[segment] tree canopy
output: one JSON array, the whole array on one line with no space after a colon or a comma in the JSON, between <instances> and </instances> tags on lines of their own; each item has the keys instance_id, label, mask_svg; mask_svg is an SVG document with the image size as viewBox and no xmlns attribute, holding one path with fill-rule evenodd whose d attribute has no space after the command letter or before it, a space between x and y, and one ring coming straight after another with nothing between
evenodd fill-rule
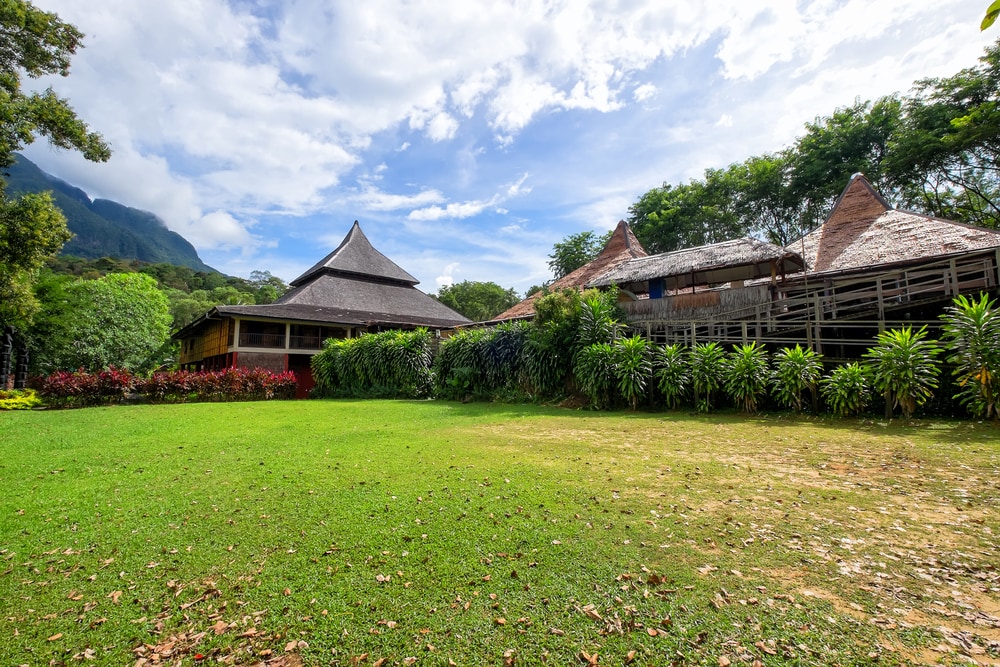
<instances>
[{"instance_id":1,"label":"tree canopy","mask_svg":"<svg viewBox=\"0 0 1000 667\"><path fill-rule=\"evenodd\" d=\"M548 265L552 271L555 279L559 279L593 260L601 251L613 232L612 230L602 235L592 231L586 231L569 235L561 241L554 244Z\"/></svg>"},{"instance_id":2,"label":"tree canopy","mask_svg":"<svg viewBox=\"0 0 1000 667\"><path fill-rule=\"evenodd\" d=\"M152 277L137 273L112 274L93 280L53 277L41 283L52 298L47 300L40 324L46 338L37 348L36 367L43 372L61 369L78 369L97 371L113 366L135 372L144 372L154 369L161 361L159 352L168 340L171 317L167 299Z\"/></svg>"},{"instance_id":3,"label":"tree canopy","mask_svg":"<svg viewBox=\"0 0 1000 667\"><path fill-rule=\"evenodd\" d=\"M888 95L871 102L859 100L804 125L805 132L789 148L754 156L720 169L706 169L703 178L679 184L664 183L645 192L630 208L628 220L640 241L650 252L662 252L750 235L786 245L823 222L853 173L861 172L894 206L981 226L1000 228L1000 42L987 49L979 64L949 77L917 81L910 96Z\"/></svg>"},{"instance_id":4,"label":"tree canopy","mask_svg":"<svg viewBox=\"0 0 1000 667\"><path fill-rule=\"evenodd\" d=\"M462 282L440 288L436 298L444 304L471 320L478 322L486 321L493 318L519 302L520 298L513 289L506 289L494 282L461 281Z\"/></svg>"},{"instance_id":5,"label":"tree canopy","mask_svg":"<svg viewBox=\"0 0 1000 667\"><path fill-rule=\"evenodd\" d=\"M41 136L57 147L80 151L88 160L105 161L110 157L110 149L99 134L93 132L77 116L66 100L57 96L51 88L41 92L24 93L21 83L24 77L33 78L55 74L68 76L71 57L81 45L83 34L73 26L60 20L56 14L40 10L26 0L1 0L0 5L0 168L10 167L14 161L14 153ZM28 324L37 309L31 286L45 257L55 254L69 238L64 217L54 206L50 197L42 195L26 195L18 199L10 199L0 194L0 251L4 267L0 270L0 318L5 324Z\"/></svg>"}]
</instances>

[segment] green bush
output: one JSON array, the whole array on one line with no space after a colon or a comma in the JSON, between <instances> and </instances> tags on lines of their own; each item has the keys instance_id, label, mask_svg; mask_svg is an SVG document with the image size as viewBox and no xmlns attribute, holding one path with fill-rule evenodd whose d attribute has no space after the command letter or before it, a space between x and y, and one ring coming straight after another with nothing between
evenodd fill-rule
<instances>
[{"instance_id":1,"label":"green bush","mask_svg":"<svg viewBox=\"0 0 1000 667\"><path fill-rule=\"evenodd\" d=\"M754 341L750 343L736 346L725 358L725 387L728 394L743 411L748 414L756 412L760 398L766 394L770 378L769 360L766 350Z\"/></svg>"},{"instance_id":2,"label":"green bush","mask_svg":"<svg viewBox=\"0 0 1000 667\"><path fill-rule=\"evenodd\" d=\"M677 408L688 394L691 382L691 375L687 352L682 346L674 344L658 348L653 353L654 378L667 408Z\"/></svg>"},{"instance_id":3,"label":"green bush","mask_svg":"<svg viewBox=\"0 0 1000 667\"><path fill-rule=\"evenodd\" d=\"M316 386L313 396L402 397L414 398L429 395L433 387L431 367L430 334L423 328L412 331L390 331L366 334L355 338L327 340L324 349L312 358L311 365Z\"/></svg>"},{"instance_id":4,"label":"green bush","mask_svg":"<svg viewBox=\"0 0 1000 667\"><path fill-rule=\"evenodd\" d=\"M725 368L725 353L719 345L713 342L694 345L689 352L691 383L693 388L696 407L699 412L708 412L712 409L715 392L722 386Z\"/></svg>"},{"instance_id":5,"label":"green bush","mask_svg":"<svg viewBox=\"0 0 1000 667\"><path fill-rule=\"evenodd\" d=\"M825 402L838 417L858 416L866 409L870 401L871 391L871 381L868 369L855 361L835 368L829 375L820 381L820 389Z\"/></svg>"},{"instance_id":6,"label":"green bush","mask_svg":"<svg viewBox=\"0 0 1000 667\"><path fill-rule=\"evenodd\" d=\"M595 343L581 350L578 355L574 370L576 381L581 391L589 397L592 406L599 409L608 408L613 405L612 391L615 387L615 361L616 351L615 347L607 343Z\"/></svg>"},{"instance_id":7,"label":"green bush","mask_svg":"<svg viewBox=\"0 0 1000 667\"><path fill-rule=\"evenodd\" d=\"M942 337L949 353L947 361L955 366L953 373L960 390L955 396L974 416L987 419L998 416L996 403L1000 382L1000 312L994 309L995 302L983 293L978 301L960 294L942 316L944 324Z\"/></svg>"},{"instance_id":8,"label":"green bush","mask_svg":"<svg viewBox=\"0 0 1000 667\"><path fill-rule=\"evenodd\" d=\"M43 403L38 396L36 391L31 389L23 390L0 390L0 410L20 410L31 409L39 406Z\"/></svg>"},{"instance_id":9,"label":"green bush","mask_svg":"<svg viewBox=\"0 0 1000 667\"><path fill-rule=\"evenodd\" d=\"M614 346L614 371L619 393L633 411L638 409L639 402L646 394L652 378L652 361L649 341L637 335L632 337L618 341Z\"/></svg>"},{"instance_id":10,"label":"green bush","mask_svg":"<svg viewBox=\"0 0 1000 667\"><path fill-rule=\"evenodd\" d=\"M937 380L940 370L933 360L941 350L934 342L926 339L926 326L914 332L911 326L879 333L877 337L878 344L863 355L868 360L876 389L885 395L892 408L900 407L904 418L910 418L918 407L924 404L933 394L938 385Z\"/></svg>"},{"instance_id":11,"label":"green bush","mask_svg":"<svg viewBox=\"0 0 1000 667\"><path fill-rule=\"evenodd\" d=\"M815 403L817 386L822 374L822 356L807 348L803 348L798 344L793 348L785 347L777 352L774 358L774 370L771 381L774 395L783 406L792 408L797 414L803 410L803 393L809 391Z\"/></svg>"}]
</instances>

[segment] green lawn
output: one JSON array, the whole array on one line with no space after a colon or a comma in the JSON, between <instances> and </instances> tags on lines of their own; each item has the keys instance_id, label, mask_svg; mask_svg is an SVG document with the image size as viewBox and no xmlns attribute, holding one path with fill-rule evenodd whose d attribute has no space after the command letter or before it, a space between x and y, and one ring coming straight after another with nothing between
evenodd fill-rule
<instances>
[{"instance_id":1,"label":"green lawn","mask_svg":"<svg viewBox=\"0 0 1000 667\"><path fill-rule=\"evenodd\" d=\"M888 664L1000 662L1000 428L968 422L879 423L768 416L594 413L525 406L389 401L301 401L291 402L172 405L0 413L0 665L177 664L361 665L698 664Z\"/></svg>"}]
</instances>

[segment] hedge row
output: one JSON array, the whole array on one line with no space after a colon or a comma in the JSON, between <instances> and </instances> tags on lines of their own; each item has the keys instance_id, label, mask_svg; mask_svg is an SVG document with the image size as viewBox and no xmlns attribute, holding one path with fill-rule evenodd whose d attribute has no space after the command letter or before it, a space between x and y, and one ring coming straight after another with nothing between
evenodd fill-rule
<instances>
[{"instance_id":1,"label":"hedge row","mask_svg":"<svg viewBox=\"0 0 1000 667\"><path fill-rule=\"evenodd\" d=\"M430 333L423 328L412 331L390 331L367 334L355 338L326 340L323 351L312 357L311 368L316 385L311 394L313 397L414 398L430 396L432 388Z\"/></svg>"},{"instance_id":2,"label":"hedge row","mask_svg":"<svg viewBox=\"0 0 1000 667\"><path fill-rule=\"evenodd\" d=\"M36 379L33 384L46 404L62 407L78 407L122 402L128 397L151 402L230 401L286 399L294 397L297 378L293 372L276 373L263 369L232 368L210 372L175 371L155 374L148 378L134 376L125 371L112 368L96 373L59 371L44 378Z\"/></svg>"}]
</instances>

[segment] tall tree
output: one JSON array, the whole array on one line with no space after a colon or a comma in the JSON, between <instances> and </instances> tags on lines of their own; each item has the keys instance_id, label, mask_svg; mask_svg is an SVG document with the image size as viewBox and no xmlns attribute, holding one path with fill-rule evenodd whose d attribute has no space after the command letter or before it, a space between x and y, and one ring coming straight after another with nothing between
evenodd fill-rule
<instances>
[{"instance_id":1,"label":"tall tree","mask_svg":"<svg viewBox=\"0 0 1000 667\"><path fill-rule=\"evenodd\" d=\"M547 264L554 275L555 280L561 278L593 260L601 251L614 231L612 230L600 236L595 231L586 231L568 235L561 241L554 244L552 253L548 256L550 260Z\"/></svg>"},{"instance_id":2,"label":"tall tree","mask_svg":"<svg viewBox=\"0 0 1000 667\"><path fill-rule=\"evenodd\" d=\"M453 285L441 287L436 297L441 302L473 321L480 322L489 320L521 301L514 289L506 289L493 282L464 281Z\"/></svg>"},{"instance_id":3,"label":"tall tree","mask_svg":"<svg viewBox=\"0 0 1000 667\"><path fill-rule=\"evenodd\" d=\"M24 93L21 86L23 77L36 78L46 75L68 75L71 57L81 45L83 35L77 28L60 20L57 15L40 10L26 0L0 0L0 170L13 165L15 152L42 136L56 147L78 150L89 160L104 161L110 157L110 149L99 134L93 132L79 119L66 100L57 96L51 88L41 92ZM7 324L27 325L37 308L30 287L44 258L56 252L68 238L64 218L48 197L33 195L11 200L0 194L0 250L7 253L3 258L4 270L0 270L0 320Z\"/></svg>"},{"instance_id":4,"label":"tall tree","mask_svg":"<svg viewBox=\"0 0 1000 667\"><path fill-rule=\"evenodd\" d=\"M828 117L817 118L814 122L806 124L806 133L797 140L791 153L789 189L789 199L799 210L798 226L804 230L815 227L823 221L852 175L861 172L882 194L894 199L883 164L898 133L902 119L902 103L897 97L891 96L881 98L874 102L856 100L852 106L837 109Z\"/></svg>"},{"instance_id":5,"label":"tall tree","mask_svg":"<svg viewBox=\"0 0 1000 667\"><path fill-rule=\"evenodd\" d=\"M111 366L136 372L144 372L155 368L161 362L158 353L168 341L171 318L167 297L158 288L154 279L142 273L108 274L98 280L78 280L62 288L66 303L55 307L63 310L52 323L52 339L46 349L47 371L60 369L69 370L80 368L90 371L98 371Z\"/></svg>"},{"instance_id":6,"label":"tall tree","mask_svg":"<svg viewBox=\"0 0 1000 667\"><path fill-rule=\"evenodd\" d=\"M905 101L905 125L887 161L893 181L905 190L908 205L942 217L949 217L984 226L1000 227L1000 42L988 48L979 65L961 71L952 77L917 81L914 95Z\"/></svg>"},{"instance_id":7,"label":"tall tree","mask_svg":"<svg viewBox=\"0 0 1000 667\"><path fill-rule=\"evenodd\" d=\"M749 229L737 213L731 181L725 178L725 170L709 170L705 172L705 180L693 180L686 184L672 185L665 183L661 187L651 189L630 207L628 220L636 236L649 252L664 252L723 241L745 235Z\"/></svg>"}]
</instances>

